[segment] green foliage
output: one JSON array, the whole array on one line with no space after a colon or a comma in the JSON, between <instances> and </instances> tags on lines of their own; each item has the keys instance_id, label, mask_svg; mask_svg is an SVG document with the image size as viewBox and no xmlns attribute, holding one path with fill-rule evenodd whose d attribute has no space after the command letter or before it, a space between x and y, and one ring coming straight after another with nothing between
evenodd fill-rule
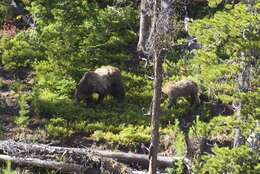
<instances>
[{"instance_id":1,"label":"green foliage","mask_svg":"<svg viewBox=\"0 0 260 174\"><path fill-rule=\"evenodd\" d=\"M223 1L221 0L209 0L208 6L209 5L211 7L215 7Z\"/></svg>"},{"instance_id":2,"label":"green foliage","mask_svg":"<svg viewBox=\"0 0 260 174\"><path fill-rule=\"evenodd\" d=\"M21 32L17 34L14 38L4 37L0 38L0 50L1 64L4 64L5 68L10 69L15 69L26 68L30 67L33 62L38 59L42 59L42 53L38 46L37 42L34 41L33 35L33 31L28 31L26 32Z\"/></svg>"},{"instance_id":3,"label":"green foliage","mask_svg":"<svg viewBox=\"0 0 260 174\"><path fill-rule=\"evenodd\" d=\"M94 133L91 137L95 140L98 141L105 140L110 143L117 143L128 146L130 145L135 146L142 142L146 142L145 143L149 142L150 138L149 132L150 134L150 129L147 127L141 126L137 126L129 125L123 129L117 134L113 134L112 132L108 132L96 131Z\"/></svg>"},{"instance_id":4,"label":"green foliage","mask_svg":"<svg viewBox=\"0 0 260 174\"><path fill-rule=\"evenodd\" d=\"M16 174L16 173L13 169L12 171L11 165L11 161L7 161L6 164L6 169L5 167L2 171L3 174Z\"/></svg>"},{"instance_id":5,"label":"green foliage","mask_svg":"<svg viewBox=\"0 0 260 174\"><path fill-rule=\"evenodd\" d=\"M210 135L210 130L211 132L212 127L208 126L207 123L203 122L199 119L199 116L197 116L193 126L192 125L192 129L190 129L189 135L190 133L191 137L195 137L197 138L202 137L206 137Z\"/></svg>"},{"instance_id":6,"label":"green foliage","mask_svg":"<svg viewBox=\"0 0 260 174\"><path fill-rule=\"evenodd\" d=\"M216 140L220 142L228 141L232 141L232 140L234 136L234 127L239 127L243 130L242 133L244 137L248 137L250 133L254 128L255 124L255 120L251 117L248 117L248 119L245 123L245 121L239 121L234 117L220 116L212 118L209 122L209 123L202 122L197 116L197 118L189 133L193 138L198 139L202 138L203 137L208 137L209 139Z\"/></svg>"},{"instance_id":7,"label":"green foliage","mask_svg":"<svg viewBox=\"0 0 260 174\"><path fill-rule=\"evenodd\" d=\"M57 138L67 137L71 135L73 132L70 127L68 122L62 118L58 117L56 118L52 118L49 123L46 127L47 130L50 136Z\"/></svg>"},{"instance_id":8,"label":"green foliage","mask_svg":"<svg viewBox=\"0 0 260 174\"><path fill-rule=\"evenodd\" d=\"M128 64L134 55L136 46L138 27L138 9L128 1L112 1L93 0L89 1L49 0L21 0L22 4L33 18L37 26L35 30L23 30L13 37L0 37L0 57L1 65L8 69L20 69L29 68L36 73L32 94L28 100L25 96L19 98L20 113L15 122L20 126L26 126L28 122L28 103L30 102L34 114L44 117L51 118L45 127L52 138L65 138L79 132L97 141L103 141L113 144L136 147L141 143L148 143L150 139L150 118L143 116L142 108L148 110L152 96L152 81L147 79L144 73L150 70L140 68L138 73L127 72L127 69L131 69ZM237 85L235 80L243 62L241 58L241 51L248 57L253 56L258 57L260 46L259 23L260 15L247 10L246 6L239 3L233 7L227 5L218 10L219 0L209 0L209 7L198 6L189 10L189 16L197 20L189 24L189 35L197 37L203 49L182 52L178 50L168 55L164 65L164 70L167 77L166 81L171 80L175 81L186 78L192 79L198 83L202 92L210 96L210 100L219 99L225 103L231 103L235 100L242 101L242 109L241 114L244 120L239 122L233 117L226 117L220 116L210 119L207 105L203 106L189 133L192 140L204 137L217 141L232 140L235 126L240 126L244 137L248 137L260 115L259 100L259 60L253 60L254 64L252 69L251 88L249 93L238 93L236 89ZM126 93L125 101L119 102L109 96L105 97L104 104L88 109L82 101L78 107L74 103L74 98L73 94L77 83L84 73L106 64L110 64L119 67L121 71ZM254 167L255 157L245 146L237 149L215 148L213 156L203 156L194 170L198 173L226 173L252 173L259 169L259 165ZM167 101L163 101L162 106L161 126L160 135L172 135L174 140L173 147L178 156L184 156L186 148L183 134L180 129L178 119L191 112L187 99L181 98L174 109L166 109ZM7 6L0 3L0 24L2 19L8 19L11 14ZM169 173L184 173L184 168L182 161L178 161ZM19 93L21 86L20 81L10 87ZM186 42L186 38L179 38L178 43L182 44ZM203 122L201 117L207 117L208 123ZM175 126L165 128L165 125L170 123ZM259 10L260 6L258 1L255 7Z\"/></svg>"},{"instance_id":9,"label":"green foliage","mask_svg":"<svg viewBox=\"0 0 260 174\"><path fill-rule=\"evenodd\" d=\"M177 63L179 69L178 73L178 77L192 75L194 79L197 79L205 89L208 95L213 98L218 98L230 104L234 100L234 96L236 87L235 78L234 78L238 71L239 59L241 52L250 52L250 50L255 50L259 49L259 41L260 37L258 33L259 27L259 14L255 15L247 11L246 5L239 4L232 8L230 10L228 4L225 11L219 11L211 18L204 18L196 21L190 25L190 35L197 37L200 44L202 44L203 48L196 51L193 57L188 57L184 55L187 59L185 71L180 70L185 66L183 64ZM246 34L244 33L247 31L251 31ZM214 1L214 3L218 3L218 1ZM257 4L255 8L258 8Z\"/></svg>"},{"instance_id":10,"label":"green foliage","mask_svg":"<svg viewBox=\"0 0 260 174\"><path fill-rule=\"evenodd\" d=\"M20 94L18 98L19 110L19 114L15 119L15 123L20 127L27 127L27 126L29 123L29 112L28 97L22 94L21 95Z\"/></svg>"},{"instance_id":11,"label":"green foliage","mask_svg":"<svg viewBox=\"0 0 260 174\"><path fill-rule=\"evenodd\" d=\"M166 170L168 174L183 174L185 170L184 171L185 166L184 165L183 160L178 160L175 162L174 163L172 168L169 168Z\"/></svg>"},{"instance_id":12,"label":"green foliage","mask_svg":"<svg viewBox=\"0 0 260 174\"><path fill-rule=\"evenodd\" d=\"M2 122L0 122L0 136L1 138L4 132L4 127ZM4 109L0 107L0 112Z\"/></svg>"},{"instance_id":13,"label":"green foliage","mask_svg":"<svg viewBox=\"0 0 260 174\"><path fill-rule=\"evenodd\" d=\"M122 65L123 60L130 58L129 44L133 43L136 38L135 34L132 30L136 25L137 18L136 11L131 6L121 7L98 8L97 4L89 2L81 1L72 2L70 1L49 1L45 2L35 1L28 6L28 8L36 18L37 24L39 28L38 34L41 39L39 44L45 49L46 57L61 61L60 63L70 62L71 68L76 68L71 71L81 71L82 68L91 67L106 64L115 64Z\"/></svg>"},{"instance_id":14,"label":"green foliage","mask_svg":"<svg viewBox=\"0 0 260 174\"><path fill-rule=\"evenodd\" d=\"M35 110L36 110L42 115L50 115L48 116L57 115L63 115L63 114L68 117L67 118L75 116L77 115L73 115L80 112L80 110L77 110L77 108L69 98L65 96L60 96L48 90L41 90L34 94L34 96L33 105Z\"/></svg>"},{"instance_id":15,"label":"green foliage","mask_svg":"<svg viewBox=\"0 0 260 174\"><path fill-rule=\"evenodd\" d=\"M257 169L258 159L257 153L256 153L252 151L246 146L241 146L241 147L230 149L225 147L223 148L214 147L213 150L214 155L213 156L203 155L201 159L201 163L200 163L194 168L194 172L196 173L200 173L205 174L203 173L216 174L222 173L241 174L249 174L258 173Z\"/></svg>"},{"instance_id":16,"label":"green foliage","mask_svg":"<svg viewBox=\"0 0 260 174\"><path fill-rule=\"evenodd\" d=\"M10 20L13 16L14 18L14 14L12 10L11 9L10 4L9 6L9 1L7 0L2 0L0 3L0 24L4 24L2 23L6 20Z\"/></svg>"},{"instance_id":17,"label":"green foliage","mask_svg":"<svg viewBox=\"0 0 260 174\"><path fill-rule=\"evenodd\" d=\"M186 146L184 140L184 136L180 130L179 126L179 122L176 120L174 128L174 133L176 136L175 142L174 144L177 157L178 156L184 156L186 150Z\"/></svg>"},{"instance_id":18,"label":"green foliage","mask_svg":"<svg viewBox=\"0 0 260 174\"><path fill-rule=\"evenodd\" d=\"M101 122L93 123L89 123L89 124L85 121L79 121L81 122L76 122L74 126L75 130L81 132L86 132L88 134L92 134L96 131L108 132L117 133L118 133L122 130L123 130L125 126L123 124L121 125L116 126L112 125L106 125L105 123Z\"/></svg>"},{"instance_id":19,"label":"green foliage","mask_svg":"<svg viewBox=\"0 0 260 174\"><path fill-rule=\"evenodd\" d=\"M242 108L242 114L247 117L250 116L251 116L255 119L260 119L259 114L260 116L260 90L259 88L254 91L245 93L241 93L239 94L239 98L241 99L243 107Z\"/></svg>"},{"instance_id":20,"label":"green foliage","mask_svg":"<svg viewBox=\"0 0 260 174\"><path fill-rule=\"evenodd\" d=\"M66 67L65 69L62 65L61 67L58 62L52 59L51 59L44 61L40 61L36 63L35 62L34 68L36 72L37 76L36 75L37 84L37 88L42 89L48 90L54 92L55 94L69 96L72 94L76 86L76 82L72 78L67 72Z\"/></svg>"}]
</instances>

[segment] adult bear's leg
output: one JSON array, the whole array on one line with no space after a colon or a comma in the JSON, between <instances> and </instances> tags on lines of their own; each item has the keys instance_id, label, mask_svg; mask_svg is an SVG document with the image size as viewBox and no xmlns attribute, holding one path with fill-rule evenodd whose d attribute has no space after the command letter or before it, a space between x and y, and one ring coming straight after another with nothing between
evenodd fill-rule
<instances>
[{"instance_id":1,"label":"adult bear's leg","mask_svg":"<svg viewBox=\"0 0 260 174\"><path fill-rule=\"evenodd\" d=\"M87 97L85 98L85 102L87 107L94 107L95 105L93 101L92 96Z\"/></svg>"},{"instance_id":2,"label":"adult bear's leg","mask_svg":"<svg viewBox=\"0 0 260 174\"><path fill-rule=\"evenodd\" d=\"M102 104L105 97L105 94L103 93L99 93L98 102L98 104Z\"/></svg>"}]
</instances>

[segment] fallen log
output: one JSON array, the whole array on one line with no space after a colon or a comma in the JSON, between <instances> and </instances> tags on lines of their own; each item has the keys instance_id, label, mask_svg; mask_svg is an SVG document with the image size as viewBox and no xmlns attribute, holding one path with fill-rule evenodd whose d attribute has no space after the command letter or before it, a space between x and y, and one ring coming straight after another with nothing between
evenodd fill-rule
<instances>
[{"instance_id":1,"label":"fallen log","mask_svg":"<svg viewBox=\"0 0 260 174\"><path fill-rule=\"evenodd\" d=\"M10 161L13 163L18 164L22 166L34 166L42 168L53 169L55 169L64 172L78 172L78 173L87 171L86 170L86 168L84 166L76 164L71 164L69 163L46 160L43 160L35 158L27 158L17 157L13 157L6 155L0 155L0 160L9 161Z\"/></svg>"},{"instance_id":2,"label":"fallen log","mask_svg":"<svg viewBox=\"0 0 260 174\"><path fill-rule=\"evenodd\" d=\"M120 162L126 163L128 164L134 162L141 164L144 167L148 167L149 163L149 160L148 155L131 153L130 152L126 153L122 152L117 152L100 150L96 150L97 154L98 155L104 157L115 159ZM171 167L174 162L175 161L180 160L183 158L181 157L174 157L158 156L157 158L158 164L157 162L158 167L164 168L169 167Z\"/></svg>"},{"instance_id":3,"label":"fallen log","mask_svg":"<svg viewBox=\"0 0 260 174\"><path fill-rule=\"evenodd\" d=\"M0 160L10 160L17 164L22 166L26 165L32 167L30 166L42 167L50 169L58 169L62 171L74 171L80 173L83 171L89 171L86 173L96 174L96 171L100 171L99 173L105 172L109 173L118 174L128 174L132 173L132 169L116 161L101 156L97 156L92 150L88 149L77 149L71 148L75 150L75 152L69 148L65 148L65 150L61 147L55 147L53 148L50 146L38 144L30 144L22 143L11 141L0 141Z\"/></svg>"},{"instance_id":4,"label":"fallen log","mask_svg":"<svg viewBox=\"0 0 260 174\"><path fill-rule=\"evenodd\" d=\"M149 162L148 155L131 153L119 152L107 151L103 150L99 150L84 148L68 148L64 147L50 146L42 144L28 144L19 142L9 141L0 141L0 150L4 151L4 154L15 156L28 156L34 158L38 158L41 156L50 159L56 160L61 158L66 159L66 162L76 162L80 164L84 161L90 160L85 158L98 158L109 158L115 159L119 162L122 162L127 164L136 163L141 164L144 168L148 167ZM158 167L164 168L172 165L174 161L184 159L181 157L170 157L158 156Z\"/></svg>"},{"instance_id":5,"label":"fallen log","mask_svg":"<svg viewBox=\"0 0 260 174\"><path fill-rule=\"evenodd\" d=\"M84 166L75 164L71 164L62 162L52 161L41 160L36 158L19 158L13 157L6 155L0 155L0 160L9 161L10 161L15 164L18 164L22 166L34 166L42 168L52 169L57 170L61 172L68 172L79 173L96 174L100 174L101 172L101 170L100 169L92 168L86 169ZM144 171L132 171L131 174L145 174L148 172ZM159 172L161 173L159 174L167 174L165 173Z\"/></svg>"}]
</instances>

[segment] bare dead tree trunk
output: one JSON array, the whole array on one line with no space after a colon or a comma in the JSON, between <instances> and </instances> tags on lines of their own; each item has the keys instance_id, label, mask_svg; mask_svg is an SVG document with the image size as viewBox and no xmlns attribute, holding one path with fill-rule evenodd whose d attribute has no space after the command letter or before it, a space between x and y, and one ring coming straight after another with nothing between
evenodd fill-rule
<instances>
[{"instance_id":1,"label":"bare dead tree trunk","mask_svg":"<svg viewBox=\"0 0 260 174\"><path fill-rule=\"evenodd\" d=\"M251 86L251 73L252 67L251 62L246 59L248 59L243 51L241 54L242 61L240 67L241 65L241 70L238 76L237 82L238 86L238 91L241 92L248 92ZM237 147L243 144L243 139L242 132L239 126L236 126L235 129L234 141L233 142L233 147ZM242 105L241 101L239 101L236 107L234 104L236 111L236 118L241 121L242 119L241 113Z\"/></svg>"},{"instance_id":2,"label":"bare dead tree trunk","mask_svg":"<svg viewBox=\"0 0 260 174\"><path fill-rule=\"evenodd\" d=\"M175 26L171 26L169 21L171 13L170 11L170 7L174 0L151 0L152 8L151 17L152 19L150 27L149 36L146 41L145 46L149 55L153 57L154 71L154 81L153 86L154 84L153 99L150 107L151 113L151 131L152 137L150 146L149 165L149 174L156 174L157 160L157 156L159 140L159 129L160 121L159 123L160 111L161 96L162 78L163 71L162 66L163 58L162 51L167 51L170 46L169 42L174 42L175 30ZM170 33L167 31L173 31Z\"/></svg>"},{"instance_id":3,"label":"bare dead tree trunk","mask_svg":"<svg viewBox=\"0 0 260 174\"><path fill-rule=\"evenodd\" d=\"M149 174L156 174L157 158L158 149L159 139L159 124L160 110L161 96L162 76L162 61L158 53L159 52L155 52L154 63L154 75L155 73L154 86L153 100L152 111L152 121L151 119L152 136L150 148L150 155L149 170Z\"/></svg>"},{"instance_id":4,"label":"bare dead tree trunk","mask_svg":"<svg viewBox=\"0 0 260 174\"><path fill-rule=\"evenodd\" d=\"M141 4L140 17L140 21L139 36L139 40L137 46L137 50L138 54L140 53L144 53L145 49L145 45L149 31L149 22L148 9L146 8L146 4L147 0L141 0Z\"/></svg>"},{"instance_id":5,"label":"bare dead tree trunk","mask_svg":"<svg viewBox=\"0 0 260 174\"><path fill-rule=\"evenodd\" d=\"M151 50L151 47L153 49L154 47L154 42L153 37L157 34L156 31L156 26L158 15L158 10L159 0L153 0L152 9L153 7L152 11L152 15L150 16L152 16L150 28L149 35L147 41L150 45L151 43L153 44L149 46ZM155 50L152 50L153 51Z\"/></svg>"},{"instance_id":6,"label":"bare dead tree trunk","mask_svg":"<svg viewBox=\"0 0 260 174\"><path fill-rule=\"evenodd\" d=\"M155 47L154 40L152 42L152 37L156 35L157 11L157 6L160 2L158 0L154 0L153 2L152 21L148 41L152 43L151 50L153 54L154 60L154 87L152 104L152 108L151 129L151 137L152 135L150 147L149 164L149 169L148 173L151 174L156 174L157 162L157 157L159 141L159 124L160 108L161 96L162 76L162 61L160 57L160 51Z\"/></svg>"},{"instance_id":7,"label":"bare dead tree trunk","mask_svg":"<svg viewBox=\"0 0 260 174\"><path fill-rule=\"evenodd\" d=\"M236 126L235 129L234 139L233 143L233 147L237 147L241 145L243 143L242 138L242 134L241 130L239 126ZM239 120L241 119L241 102L239 102L238 106L236 108L236 119Z\"/></svg>"}]
</instances>

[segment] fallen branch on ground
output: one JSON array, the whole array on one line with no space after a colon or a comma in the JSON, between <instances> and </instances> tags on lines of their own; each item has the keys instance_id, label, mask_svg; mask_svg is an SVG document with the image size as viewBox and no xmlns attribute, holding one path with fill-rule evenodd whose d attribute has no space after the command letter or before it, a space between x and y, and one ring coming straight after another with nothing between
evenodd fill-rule
<instances>
[{"instance_id":1,"label":"fallen branch on ground","mask_svg":"<svg viewBox=\"0 0 260 174\"><path fill-rule=\"evenodd\" d=\"M33 166L50 169L54 169L59 170L63 172L72 172L70 171L78 172L82 172L86 171L86 168L84 166L76 164L72 164L63 162L52 161L48 160L43 160L35 158L27 158L17 157L13 157L6 155L0 155L0 160L9 161L10 161L13 163L18 164L22 166Z\"/></svg>"},{"instance_id":2,"label":"fallen branch on ground","mask_svg":"<svg viewBox=\"0 0 260 174\"><path fill-rule=\"evenodd\" d=\"M92 170L88 173L96 173L105 172L119 174L128 174L132 173L132 169L116 161L101 156L97 156L93 151L89 149L71 148L56 147L52 148L51 146L38 144L29 144L11 141L0 141L0 160L11 160L12 162L22 166L27 166L32 167L32 166L48 168L49 169L58 169L62 171L74 171L80 173L83 171L87 171Z\"/></svg>"},{"instance_id":3,"label":"fallen branch on ground","mask_svg":"<svg viewBox=\"0 0 260 174\"><path fill-rule=\"evenodd\" d=\"M110 159L115 159L119 162L128 163L126 164L137 163L144 167L148 167L149 161L148 156L143 154L139 154L120 152L116 152L101 150L97 150L85 148L68 148L64 147L50 146L42 144L30 144L18 142L10 141L0 141L0 151L2 151L2 154L8 155L12 157L27 158L35 158L43 160L48 159L48 160L57 161L61 159L65 163L71 163L90 167L95 166L99 166L103 165L102 167L106 169L108 168L112 168L116 167L122 170L128 167L121 165L113 160L107 160ZM174 161L181 159L181 157L168 157L158 156L158 167L170 167ZM104 167L104 160L106 164Z\"/></svg>"}]
</instances>

